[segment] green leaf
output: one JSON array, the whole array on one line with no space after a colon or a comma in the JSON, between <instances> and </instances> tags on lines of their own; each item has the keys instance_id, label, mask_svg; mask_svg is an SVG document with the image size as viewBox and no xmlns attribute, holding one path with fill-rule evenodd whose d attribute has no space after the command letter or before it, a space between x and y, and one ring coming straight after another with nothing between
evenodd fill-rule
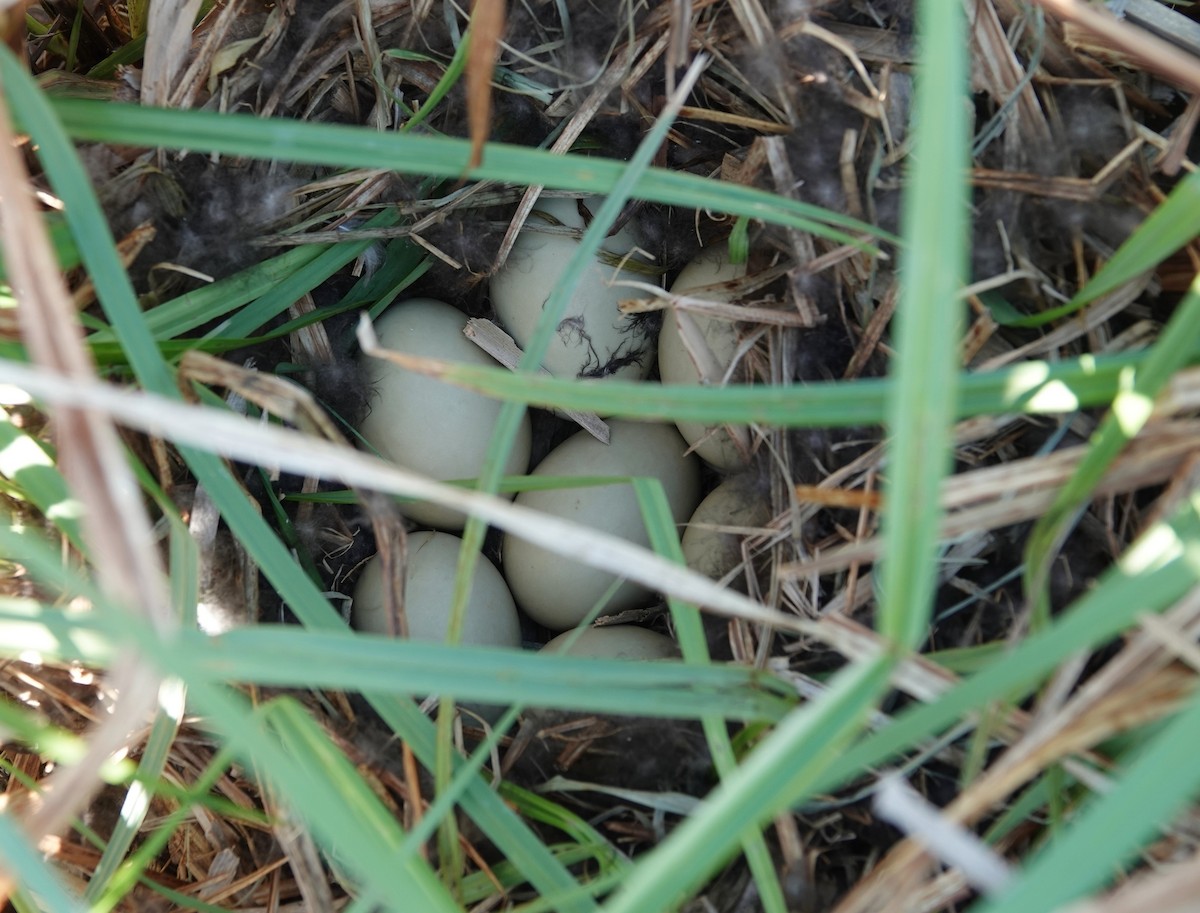
<instances>
[{"instance_id":1,"label":"green leaf","mask_svg":"<svg viewBox=\"0 0 1200 913\"><path fill-rule=\"evenodd\" d=\"M904 192L902 226L909 242L900 253L901 293L894 322L897 327L896 353L891 372L896 381L889 390L883 524L885 551L881 566L877 623L880 633L898 649L916 649L927 635L936 581L941 484L951 465L952 424L955 419L962 316L961 288L966 271L970 237L968 180L970 133L967 118L969 85L968 40L964 11L958 0L927 1L917 4L917 26L921 52L917 73L914 118L916 128L910 182Z\"/></svg>"},{"instance_id":2,"label":"green leaf","mask_svg":"<svg viewBox=\"0 0 1200 913\"><path fill-rule=\"evenodd\" d=\"M0 406L0 476L9 479L19 495L27 500L48 520L52 522L81 554L86 554L87 550L82 535L82 505L72 494L49 454L35 441L14 424L7 410Z\"/></svg>"},{"instance_id":3,"label":"green leaf","mask_svg":"<svg viewBox=\"0 0 1200 913\"><path fill-rule=\"evenodd\" d=\"M456 179L465 174L470 152L466 140L380 132L358 127L189 110L169 110L63 98L54 102L54 111L67 131L77 140L191 150L346 167L388 168L399 172ZM632 196L664 203L731 213L803 230L838 241L872 249L847 232L896 241L884 231L847 216L748 187L661 169L649 169L633 188ZM552 154L542 150L496 143L488 144L484 164L469 174L474 179L526 183L533 174L546 187L610 194L628 166L622 162L591 157ZM24 129L34 128L28 113L17 114Z\"/></svg>"},{"instance_id":4,"label":"green leaf","mask_svg":"<svg viewBox=\"0 0 1200 913\"><path fill-rule=\"evenodd\" d=\"M598 411L612 417L659 421L691 421L709 425L754 423L788 427L841 427L882 424L895 380L875 379L790 385L705 387L604 380L561 379L543 375L518 375L501 368L438 363L435 377L501 399L544 407ZM1086 357L1060 362L1030 361L992 372L959 374L955 418L1006 412L1059 414L1108 403L1120 392L1123 374L1145 363L1145 352L1112 356ZM1200 341L1195 340L1187 356L1189 363L1200 356Z\"/></svg>"}]
</instances>

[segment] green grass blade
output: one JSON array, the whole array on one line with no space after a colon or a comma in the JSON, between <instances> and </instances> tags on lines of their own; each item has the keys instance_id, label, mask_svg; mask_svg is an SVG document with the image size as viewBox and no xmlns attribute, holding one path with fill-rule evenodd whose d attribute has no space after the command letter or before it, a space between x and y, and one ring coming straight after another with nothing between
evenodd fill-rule
<instances>
[{"instance_id":1,"label":"green grass blade","mask_svg":"<svg viewBox=\"0 0 1200 913\"><path fill-rule=\"evenodd\" d=\"M81 504L72 494L49 454L35 441L14 424L7 410L0 406L0 476L8 479L16 488L18 493L37 509L41 515L52 522L81 554L88 554L81 532Z\"/></svg>"},{"instance_id":2,"label":"green grass blade","mask_svg":"<svg viewBox=\"0 0 1200 913\"><path fill-rule=\"evenodd\" d=\"M168 110L74 99L54 100L54 112L76 140L216 152L260 158L355 168L387 168L402 172L457 180L466 173L471 148L466 140L382 132L355 127L199 111ZM855 219L752 188L660 169L650 169L637 183L632 194L641 199L750 217L807 231L845 243L860 244L849 232L895 241L882 230ZM556 155L540 150L502 144L487 145L483 164L468 177L525 184L533 174L546 187L610 194L627 168L624 162L571 155ZM24 130L33 126L23 113L18 115Z\"/></svg>"},{"instance_id":3,"label":"green grass blade","mask_svg":"<svg viewBox=\"0 0 1200 913\"><path fill-rule=\"evenodd\" d=\"M134 782L128 787L116 825L89 880L84 896L88 902L94 902L102 895L132 846L149 811L152 797L150 785L160 779L182 720L184 711L184 689L179 679L168 679L159 686L159 708L142 752Z\"/></svg>"},{"instance_id":4,"label":"green grass blade","mask_svg":"<svg viewBox=\"0 0 1200 913\"><path fill-rule=\"evenodd\" d=\"M705 387L631 382L560 379L546 376L518 375L501 368L438 363L436 376L496 398L544 407L600 411L613 417L658 421L684 420L710 424L753 422L784 427L843 427L883 423L893 380L876 379L791 385ZM959 418L1003 412L1062 414L1111 402L1120 390L1122 374L1146 361L1144 352L1052 363L1033 361L992 372L960 375L955 382L959 392L954 415ZM1200 342L1187 354L1190 362L1200 356Z\"/></svg>"},{"instance_id":5,"label":"green grass blade","mask_svg":"<svg viewBox=\"0 0 1200 913\"><path fill-rule=\"evenodd\" d=\"M179 805L151 832L108 882L103 893L92 903L90 913L106 913L117 907L139 881L153 891L161 892L162 888L156 883L143 877L143 873L152 866L180 826L193 815L193 806L200 803L215 787L217 782L228 768L233 758L229 749L222 747L214 756L194 784L180 799Z\"/></svg>"},{"instance_id":6,"label":"green grass blade","mask_svg":"<svg viewBox=\"0 0 1200 913\"><path fill-rule=\"evenodd\" d=\"M545 797L508 781L503 781L498 788L504 798L520 809L523 815L530 819L553 827L572 837L577 846L592 848L591 857L599 863L601 876L626 874L631 868L630 862L624 857L590 824L574 813Z\"/></svg>"},{"instance_id":7,"label":"green grass blade","mask_svg":"<svg viewBox=\"0 0 1200 913\"><path fill-rule=\"evenodd\" d=\"M538 375L548 347L586 269L594 262L603 242L639 181L650 171L650 163L666 137L678 108L678 102L673 108L669 105L643 140L626 166L620 169L608 195L604 198L573 252L554 290L543 306L534 330L524 348L515 376L519 379ZM523 403L511 400L505 404L495 425L480 474L480 490L494 493L502 477L525 407ZM468 523L464 553L477 549L483 526L473 518ZM551 156L563 160L566 156Z\"/></svg>"},{"instance_id":8,"label":"green grass blade","mask_svg":"<svg viewBox=\"0 0 1200 913\"><path fill-rule=\"evenodd\" d=\"M471 30L469 27L460 40L450 61L446 66L441 76L421 106L401 127L401 133L409 133L432 113L440 101L445 97L458 81L465 69L470 40ZM407 54L385 51L384 55L409 57ZM419 55L424 59L430 58Z\"/></svg>"},{"instance_id":9,"label":"green grass blade","mask_svg":"<svg viewBox=\"0 0 1200 913\"><path fill-rule=\"evenodd\" d=\"M1151 416L1155 399L1174 374L1186 364L1200 334L1200 278L1197 278L1136 371L1127 372L1123 379L1123 388L1114 398L1111 409L1092 436L1087 452L1071 477L1058 493L1049 509L1039 518L1030 535L1025 552L1026 598L1034 607L1036 621L1043 622L1049 612L1049 569L1076 517L1124 446L1140 432Z\"/></svg>"},{"instance_id":10,"label":"green grass blade","mask_svg":"<svg viewBox=\"0 0 1200 913\"><path fill-rule=\"evenodd\" d=\"M190 630L196 628L200 583L200 564L199 547L187 526L178 515L175 505L159 502L170 529L168 563L171 598L185 629Z\"/></svg>"},{"instance_id":11,"label":"green grass blade","mask_svg":"<svg viewBox=\"0 0 1200 913\"><path fill-rule=\"evenodd\" d=\"M548 850L543 841L482 778L475 778L463 792L461 804L478 826L495 842L502 853L542 895L567 894L571 898L560 907L561 913L591 913L598 906L590 896L579 891L578 883L558 858ZM387 724L403 738L423 765L432 770L437 750L437 741L433 724L409 701L400 701L389 695L366 691L365 696Z\"/></svg>"},{"instance_id":12,"label":"green grass blade","mask_svg":"<svg viewBox=\"0 0 1200 913\"><path fill-rule=\"evenodd\" d=\"M146 36L141 35L134 38L95 66L86 74L89 78L99 80L111 80L121 66L136 66L144 55Z\"/></svg>"},{"instance_id":13,"label":"green grass blade","mask_svg":"<svg viewBox=\"0 0 1200 913\"><path fill-rule=\"evenodd\" d=\"M620 173L610 193L601 203L579 241L563 271L554 290L544 304L533 331L525 346L514 376L519 378L537 375L556 329L560 324L582 276L595 259L604 241L639 179L646 174L653 157L665 139L679 107L678 100L666 108ZM496 491L502 477L526 408L522 403L510 401L505 403L495 423L480 473L479 490L491 493ZM451 628L460 620L470 586L476 554L482 542L485 524L472 516L467 523L458 570Z\"/></svg>"},{"instance_id":14,"label":"green grass blade","mask_svg":"<svg viewBox=\"0 0 1200 913\"><path fill-rule=\"evenodd\" d=\"M275 317L287 310L294 302L326 280L344 266L355 259L374 243L370 240L355 241L348 238L346 242L329 246L309 263L272 285L270 289L249 305L233 314L230 318L211 331L207 336L226 335L237 337L250 336ZM363 227L368 229L389 227L397 223L400 217L397 210L386 210L373 216Z\"/></svg>"},{"instance_id":15,"label":"green grass blade","mask_svg":"<svg viewBox=\"0 0 1200 913\"><path fill-rule=\"evenodd\" d=\"M632 482L652 548L661 555L680 564L685 564L679 533L661 482L653 478L638 478ZM763 835L757 828L750 828L743 837L742 847L765 913L786 913L787 905L771 854ZM680 648L687 663L707 668L711 663L707 640L698 608L669 596L668 603ZM722 779L728 777L736 768L737 761L725 720L716 712L703 715L701 722L717 773Z\"/></svg>"},{"instance_id":16,"label":"green grass blade","mask_svg":"<svg viewBox=\"0 0 1200 913\"><path fill-rule=\"evenodd\" d=\"M325 244L311 244L293 248L229 277L166 302L151 309L144 314L144 319L155 340L169 340L226 315L267 293L288 277L309 268L312 262L331 247ZM102 330L89 335L89 344L111 343L118 338L114 330Z\"/></svg>"},{"instance_id":17,"label":"green grass blade","mask_svg":"<svg viewBox=\"0 0 1200 913\"><path fill-rule=\"evenodd\" d=\"M347 632L319 632L266 626L232 630L211 641L199 632L184 632L176 644L163 644L143 632L135 645L158 653L167 669L182 661L202 680L239 682L282 687L306 687L408 694L452 694L466 700L571 708L592 712L687 718L709 715L734 719L775 720L790 707L784 687L765 674L733 666L694 665L670 662L647 664L536 654L517 650L411 641ZM0 602L0 652L10 656L33 649L48 657L103 662L116 656L124 632L91 614L81 615L23 600ZM81 632L91 633L108 641L94 645Z\"/></svg>"},{"instance_id":18,"label":"green grass blade","mask_svg":"<svg viewBox=\"0 0 1200 913\"><path fill-rule=\"evenodd\" d=\"M1111 881L1121 866L1129 862L1146 842L1200 791L1200 766L1194 762L1200 747L1200 699L1193 697L1188 705L1139 751L1111 792L1096 798L1076 816L1064 833L1037 854L1016 884L994 901L973 907L980 913L1036 913L1061 909L1073 900Z\"/></svg>"},{"instance_id":19,"label":"green grass blade","mask_svg":"<svg viewBox=\"0 0 1200 913\"><path fill-rule=\"evenodd\" d=\"M883 534L886 549L881 568L877 628L899 649L915 649L926 637L935 586L941 484L950 467L962 306L960 294L967 263L969 231L967 178L969 161L967 32L962 4L956 0L925 0L917 5L920 50L914 106L916 129L910 179L903 201L903 235L909 242L901 252L901 294L895 319L897 340L888 410L888 470L884 491Z\"/></svg>"},{"instance_id":20,"label":"green grass blade","mask_svg":"<svg viewBox=\"0 0 1200 913\"><path fill-rule=\"evenodd\" d=\"M191 688L196 705L207 714L207 722L223 736L245 763L253 766L263 778L277 787L290 812L302 818L323 848L357 878L366 890L386 899L386 908L401 913L417 908L435 913L461 913L460 909L426 863L418 858L398 860L395 852L403 840L403 834L393 818L350 763L300 705L290 698L279 698L252 714L239 697L218 684L198 683Z\"/></svg>"},{"instance_id":21,"label":"green grass blade","mask_svg":"<svg viewBox=\"0 0 1200 913\"><path fill-rule=\"evenodd\" d=\"M1067 659L1093 649L1119 635L1135 623L1140 614L1164 612L1200 581L1200 559L1193 544L1200 540L1200 496L1195 496L1166 521L1145 532L1099 580L1095 587L1042 630L1028 637L1004 656L931 703L920 705L897 716L889 726L866 738L845 753L841 770L832 772L819 782L819 791L828 791L860 773L894 758L958 722L966 716L998 702L1006 704L1022 700L1038 688Z\"/></svg>"}]
</instances>

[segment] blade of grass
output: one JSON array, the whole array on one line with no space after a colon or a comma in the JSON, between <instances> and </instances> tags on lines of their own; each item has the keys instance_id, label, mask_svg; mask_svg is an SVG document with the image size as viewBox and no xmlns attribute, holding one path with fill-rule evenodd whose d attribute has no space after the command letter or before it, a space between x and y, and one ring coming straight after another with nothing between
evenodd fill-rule
<instances>
[{"instance_id":1,"label":"blade of grass","mask_svg":"<svg viewBox=\"0 0 1200 913\"><path fill-rule=\"evenodd\" d=\"M903 197L903 235L909 242L900 253L901 296L896 315L897 352L890 372L895 379L889 395L887 463L882 524L885 550L881 568L877 628L899 649L916 649L926 637L935 586L941 483L950 467L962 306L960 293L967 262L969 231L967 181L970 139L967 121L968 62L964 7L958 0L924 0L916 5L919 48L914 106L915 136L908 184Z\"/></svg>"},{"instance_id":2,"label":"blade of grass","mask_svg":"<svg viewBox=\"0 0 1200 913\"><path fill-rule=\"evenodd\" d=\"M179 805L152 831L105 885L103 893L93 900L89 913L107 913L118 906L138 881L154 892L161 888L152 880L143 878L143 874L155 861L182 824L193 814L193 806L197 804L215 788L217 782L233 760L232 752L223 747L217 752L193 785L180 799Z\"/></svg>"},{"instance_id":3,"label":"blade of grass","mask_svg":"<svg viewBox=\"0 0 1200 913\"><path fill-rule=\"evenodd\" d=\"M355 168L388 168L400 172L455 179L466 173L471 149L467 140L380 132L357 127L187 110L169 110L74 99L55 99L53 109L69 134L77 140L208 152ZM691 208L705 208L793 227L844 243L864 246L848 232L896 241L879 228L837 213L755 189L661 169L649 169L634 187L634 197ZM469 178L526 184L532 174L547 187L609 195L627 167L624 162L571 155L562 156L531 148L488 143L484 164L469 173ZM23 129L30 130L36 125L18 114Z\"/></svg>"},{"instance_id":4,"label":"blade of grass","mask_svg":"<svg viewBox=\"0 0 1200 913\"><path fill-rule=\"evenodd\" d=\"M134 66L143 58L146 39L144 34L135 37L88 71L87 76L92 79L101 80L111 80L122 66Z\"/></svg>"},{"instance_id":5,"label":"blade of grass","mask_svg":"<svg viewBox=\"0 0 1200 913\"><path fill-rule=\"evenodd\" d=\"M295 301L316 287L368 249L374 243L369 240L349 241L331 245L310 262L274 284L263 294L206 334L210 338L222 335L238 337L251 335L275 317L287 310ZM368 229L394 226L401 219L398 210L384 210L371 218L363 227Z\"/></svg>"},{"instance_id":6,"label":"blade of grass","mask_svg":"<svg viewBox=\"0 0 1200 913\"><path fill-rule=\"evenodd\" d=\"M57 527L79 553L86 555L87 549L82 537L81 524L81 505L72 494L49 454L35 441L14 424L7 409L0 407L0 475L10 480L24 498Z\"/></svg>"},{"instance_id":7,"label":"blade of grass","mask_svg":"<svg viewBox=\"0 0 1200 913\"><path fill-rule=\"evenodd\" d=\"M134 780L128 787L115 827L88 882L84 895L86 901L93 903L102 895L136 839L149 811L153 796L150 785L161 777L184 714L184 685L177 679L168 679L159 686L158 710L138 763L138 770Z\"/></svg>"},{"instance_id":8,"label":"blade of grass","mask_svg":"<svg viewBox=\"0 0 1200 913\"><path fill-rule=\"evenodd\" d=\"M638 478L633 481L633 486L652 547L660 555L682 565L686 564L677 528L661 481L651 478ZM762 833L751 827L742 838L742 848L751 871L765 913L787 913L787 903L775 869L775 865ZM705 668L712 667L707 640L698 608L669 596L668 602L677 638L686 662ZM718 777L726 779L736 768L737 762L725 720L719 715L713 713L702 716L701 722Z\"/></svg>"},{"instance_id":9,"label":"blade of grass","mask_svg":"<svg viewBox=\"0 0 1200 913\"><path fill-rule=\"evenodd\" d=\"M291 627L263 626L232 630L211 641L199 632L184 632L175 644L162 644L146 632L125 632L88 613L71 613L25 600L0 602L0 651L11 657L29 649L47 657L102 662L113 658L122 644L131 642L160 654L168 668L186 655L194 656L186 665L203 681L233 681L283 687L306 687L408 694L453 693L465 699L568 708L594 712L697 719L706 714L734 719L779 719L791 704L784 686L767 674L732 666L693 665L670 662L646 664L590 659L475 646L409 641L349 632L313 632Z\"/></svg>"},{"instance_id":10,"label":"blade of grass","mask_svg":"<svg viewBox=\"0 0 1200 913\"><path fill-rule=\"evenodd\" d=\"M461 913L460 908L420 857L399 860L395 852L404 837L395 820L350 763L300 705L289 698L278 698L254 713L247 712L239 698L220 685L192 682L191 690L195 703L207 713L207 723L221 733L245 764L250 764L286 798L287 807L305 822L327 854L339 860L368 890L385 899L386 908L401 913L415 908L443 913Z\"/></svg>"},{"instance_id":11,"label":"blade of grass","mask_svg":"<svg viewBox=\"0 0 1200 913\"><path fill-rule=\"evenodd\" d=\"M1086 454L1067 483L1059 491L1053 504L1036 522L1025 549L1025 591L1036 624L1043 624L1049 615L1049 570L1063 542L1092 493L1124 446L1141 431L1153 411L1155 399L1174 374L1185 365L1196 344L1200 322L1200 280L1199 276L1192 284L1160 335L1138 367L1122 375L1122 388L1114 397L1110 411L1093 434Z\"/></svg>"},{"instance_id":12,"label":"blade of grass","mask_svg":"<svg viewBox=\"0 0 1200 913\"><path fill-rule=\"evenodd\" d=\"M576 815L556 803L501 779L497 785L498 793L524 817L547 824L574 838L575 850L596 861L602 873L618 872L626 868L628 861L602 835ZM469 783L480 776L484 766L524 709L520 704L509 708L464 764L460 765L448 787L439 793L408 835L406 845L409 852L416 853L434 834L445 816L450 814ZM463 901L470 902L470 893L466 886L473 876L468 876L464 881Z\"/></svg>"},{"instance_id":13,"label":"blade of grass","mask_svg":"<svg viewBox=\"0 0 1200 913\"><path fill-rule=\"evenodd\" d=\"M1177 602L1200 581L1200 559L1193 544L1200 540L1200 495L1194 495L1169 518L1144 533L1099 580L1097 585L1040 631L1032 634L982 671L958 684L932 703L917 706L895 717L891 724L845 752L842 768L827 775L818 784L819 792L834 789L856 773L884 763L971 714L998 703L1013 704L1033 693L1065 660L1098 647L1128 629L1142 613L1160 613Z\"/></svg>"},{"instance_id":14,"label":"blade of grass","mask_svg":"<svg viewBox=\"0 0 1200 913\"><path fill-rule=\"evenodd\" d=\"M562 379L541 375L517 375L505 369L427 361L420 363L434 376L499 399L544 407L599 411L612 417L659 421L692 421L706 424L753 423L787 427L842 427L883 423L894 379L872 379L792 385L706 387L629 382ZM1144 352L1113 356L1088 357L1054 363L1033 361L992 372L959 375L955 383L959 391L954 415L959 418L998 413L1062 414L1109 403L1121 389L1122 374L1146 361ZM1190 362L1200 356L1200 340L1187 355Z\"/></svg>"},{"instance_id":15,"label":"blade of grass","mask_svg":"<svg viewBox=\"0 0 1200 913\"><path fill-rule=\"evenodd\" d=\"M401 127L401 133L408 133L425 120L458 81L465 69L470 29L459 42L451 59L445 68L441 76L420 107ZM384 54L402 59L414 59L414 55L407 51L385 51ZM415 59L432 60L424 55L415 55Z\"/></svg>"},{"instance_id":16,"label":"blade of grass","mask_svg":"<svg viewBox=\"0 0 1200 913\"><path fill-rule=\"evenodd\" d=\"M548 476L503 476L497 489L500 493L512 493L526 491L540 491L628 484L633 483L634 477L598 476ZM343 504L352 504L356 502L353 492L347 489L305 493L288 494L280 500L286 501ZM478 479L447 480L444 484L469 490L477 488Z\"/></svg>"},{"instance_id":17,"label":"blade of grass","mask_svg":"<svg viewBox=\"0 0 1200 913\"><path fill-rule=\"evenodd\" d=\"M430 260L416 246L399 239L386 247L385 263L370 276L360 280L339 303L290 320L258 336L240 337L232 335L226 326L221 335L194 339L178 338L190 330L230 314L241 323L257 327L279 313L277 289L292 277L303 277L289 286L298 295L345 262L340 255L326 255L368 244L349 235L339 244L317 243L299 246L225 278L145 311L144 317L164 354L171 355L193 347L214 351L251 347L284 336L335 315L367 306L381 310L430 267ZM111 328L95 331L88 340L99 361L115 362L112 350L116 338ZM320 258L322 264L315 269L312 264Z\"/></svg>"},{"instance_id":18,"label":"blade of grass","mask_svg":"<svg viewBox=\"0 0 1200 913\"><path fill-rule=\"evenodd\" d=\"M150 309L142 317L156 340L169 340L230 313L265 294L289 276L306 269L332 245L311 244L293 248L220 281L190 292ZM87 340L92 344L113 343L119 336L114 329L96 331Z\"/></svg>"},{"instance_id":19,"label":"blade of grass","mask_svg":"<svg viewBox=\"0 0 1200 913\"><path fill-rule=\"evenodd\" d=\"M526 817L555 828L572 837L578 846L590 846L594 848L592 856L600 865L600 877L620 876L631 870L632 866L591 824L547 798L508 781L503 781L499 786L499 790L506 800L518 807Z\"/></svg>"},{"instance_id":20,"label":"blade of grass","mask_svg":"<svg viewBox=\"0 0 1200 913\"><path fill-rule=\"evenodd\" d=\"M580 893L578 883L559 858L550 852L543 841L482 778L474 778L462 794L462 806L482 831L494 840L502 853L542 895L570 892L570 900L561 905L562 913L591 913L598 906L587 892ZM437 754L437 738L434 727L410 701L398 701L390 696L372 692L363 692L367 699L390 727L406 742L423 765L432 770Z\"/></svg>"}]
</instances>

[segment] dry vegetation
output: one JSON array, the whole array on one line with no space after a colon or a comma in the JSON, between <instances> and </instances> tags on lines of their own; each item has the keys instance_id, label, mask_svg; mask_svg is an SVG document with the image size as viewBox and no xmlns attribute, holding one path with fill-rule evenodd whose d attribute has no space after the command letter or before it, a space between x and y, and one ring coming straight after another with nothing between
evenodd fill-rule
<instances>
[{"instance_id":1,"label":"dry vegetation","mask_svg":"<svg viewBox=\"0 0 1200 913\"><path fill-rule=\"evenodd\" d=\"M628 159L696 53L712 55L654 164L771 190L898 233L912 94L913 13L909 2L580 2L511 4L492 96L491 139ZM974 113L972 256L962 363L976 370L1139 350L1153 342L1197 270L1195 245L1108 291L1075 316L1040 328L1019 323L1070 299L1189 170L1199 68L1178 43L1167 53L1126 24L1096 32L1095 10L971 0ZM298 245L345 238L409 241L430 264L403 293L446 298L475 318L491 316L486 284L538 193L487 181L457 186L412 176L92 144L80 148L138 293L148 308ZM29 7L28 58L50 92L398 130L437 86L467 19L451 2L240 2L213 7L193 31L182 26L199 4L150 5L176 33L107 75L103 64L141 35L136 4L45 2ZM769 504L770 523L745 534L741 585L760 604L798 619L801 635L745 619L706 619L713 657L771 670L808 697L820 695L830 672L871 651L884 446L878 425L837 428L756 428L756 494ZM943 488L938 594L923 654L904 662L875 725L989 662L994 648L1045 622L1030 612L1022 585L1029 531L1084 459L1103 412L1081 408L1058 415L988 414L955 425L954 475ZM1200 608L1195 592L1167 613L1062 666L1036 702L989 716L971 738L926 745L906 769L912 786L958 821L983 832L1050 768L1102 789L1113 739L1176 711L1195 686L1194 636ZM703 246L747 228L751 268L745 372L764 384L883 377L898 292L895 262L838 242L708 212L641 203L626 211L670 278ZM253 770L231 765L205 727L187 718L175 733L134 847L169 821L169 837L153 852L143 878L177 893L173 902L145 883L119 902L124 910L187 908L184 897L231 910L338 910L348 903L347 880ZM498 747L489 766L513 788L555 786L539 835L554 844L567 811L587 821L619 850L635 856L663 840L713 781L701 724L534 710ZM137 568L156 529L136 529L139 504L110 493L128 446L198 538L202 605L228 623L295 620L168 443L111 427L92 413L61 411L54 421L65 473L77 486L93 479L86 505L131 532L92 547L101 582L132 605L167 604ZM766 837L791 910L951 910L976 896L961 869L941 869L872 806L877 781L864 779L775 818ZM1180 372L1145 431L1112 463L1048 570L1051 614L1081 597L1142 532L1175 509L1195 487L1200 439L1195 372ZM334 440L361 415L351 310L274 339L183 360L182 373ZM11 658L0 671L6 698L91 741L93 757L142 754L157 677L135 664L98 676L80 666ZM14 743L3 750L6 811L23 814L60 872L81 889L93 874L128 791L83 774L60 784L57 805L32 801L31 785L60 776L46 758ZM411 828L429 808L432 780L357 694L294 692L398 821ZM271 521L326 590L348 595L358 568L396 521L390 509L366 495L358 504L289 501ZM20 323L33 358L79 379L92 372L71 325L95 304L90 282L73 271L59 308ZM1143 908L1165 909L1186 892L1152 870L1184 858L1192 884L1197 822L1191 811L1153 842L1126 888ZM527 885L500 890L496 847L465 817L457 834L464 903L500 910L532 898ZM761 909L753 878L740 858L709 883L687 909L722 912ZM358 278L376 268L370 252L294 303L274 324L335 305ZM270 518L275 494L328 491L314 480L241 468L237 474ZM420 128L466 137L470 117L463 83L454 86ZM1039 845L1045 819L1029 813L995 848L1015 861ZM19 565L5 565L5 592L48 597ZM557 420L540 419L535 450L542 454L567 433ZM31 436L45 434L43 414L21 405L13 418ZM453 738L468 751L483 733L465 716ZM672 628L664 605L634 619L664 632ZM29 504L11 500L12 516L35 526L43 522ZM395 226L361 228L381 210L403 216ZM305 402L275 375L297 379L316 396ZM1188 12L1172 12L1181 42L1194 24ZM1121 893L1088 909L1127 909ZM530 818L536 800L506 794ZM0 310L1 330L13 339L18 327Z\"/></svg>"}]
</instances>

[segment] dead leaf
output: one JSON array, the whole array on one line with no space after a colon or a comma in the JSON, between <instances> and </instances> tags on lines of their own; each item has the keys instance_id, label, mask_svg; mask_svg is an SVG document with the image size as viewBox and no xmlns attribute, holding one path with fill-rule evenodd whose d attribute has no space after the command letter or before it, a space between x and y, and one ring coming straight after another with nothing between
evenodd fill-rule
<instances>
[{"instance_id":1,"label":"dead leaf","mask_svg":"<svg viewBox=\"0 0 1200 913\"><path fill-rule=\"evenodd\" d=\"M475 0L472 14L466 72L468 120L471 149L468 170L478 167L482 163L483 147L490 133L491 110L491 78L498 52L499 42L505 23L505 0Z\"/></svg>"}]
</instances>

